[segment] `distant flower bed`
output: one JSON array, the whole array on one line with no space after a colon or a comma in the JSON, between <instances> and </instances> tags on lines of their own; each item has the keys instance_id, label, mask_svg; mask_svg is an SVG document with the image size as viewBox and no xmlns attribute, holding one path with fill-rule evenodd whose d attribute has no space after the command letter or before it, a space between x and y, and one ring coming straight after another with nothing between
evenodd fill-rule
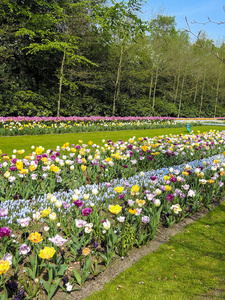
<instances>
[{"instance_id":1,"label":"distant flower bed","mask_svg":"<svg viewBox=\"0 0 225 300\"><path fill-rule=\"evenodd\" d=\"M28 154L24 153L24 150L14 150L13 155L1 153L0 166L0 200L16 198L30 199L41 194L52 193L62 189L66 190L78 188L84 184L90 184L102 182L107 182L115 178L124 178L132 176L138 172L150 169L157 169L165 166L178 165L186 161L194 160L205 157L209 157L215 154L225 152L225 132L210 131L212 132L195 135L189 135L167 136L151 138L140 138L136 141L135 137L126 142L119 140L116 144L109 140L100 146L95 144L91 141L84 145L83 141L76 145L70 145L67 143L55 150L50 149L46 150L41 147L33 147L32 152Z\"/></svg>"},{"instance_id":2,"label":"distant flower bed","mask_svg":"<svg viewBox=\"0 0 225 300\"><path fill-rule=\"evenodd\" d=\"M58 117L60 118L54 117L0 117L0 136L30 135L64 133L99 131L129 130L140 129L160 128L171 127L180 127L183 122L175 122L175 118L165 117ZM195 121L192 121L192 124L196 123Z\"/></svg>"},{"instance_id":3,"label":"distant flower bed","mask_svg":"<svg viewBox=\"0 0 225 300\"><path fill-rule=\"evenodd\" d=\"M178 118L174 119L175 124L177 122L181 122L188 123L197 122L204 125L204 123L221 124L225 124L225 117L222 117L218 118Z\"/></svg>"}]
</instances>

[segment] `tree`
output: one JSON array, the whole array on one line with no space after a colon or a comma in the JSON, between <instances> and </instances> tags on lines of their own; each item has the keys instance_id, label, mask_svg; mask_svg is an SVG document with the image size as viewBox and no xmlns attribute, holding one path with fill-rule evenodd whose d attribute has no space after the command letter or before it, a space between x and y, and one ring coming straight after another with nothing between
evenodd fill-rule
<instances>
[{"instance_id":1,"label":"tree","mask_svg":"<svg viewBox=\"0 0 225 300\"><path fill-rule=\"evenodd\" d=\"M105 7L104 10L104 17L102 20L101 24L104 30L108 32L111 36L111 44L114 44L118 46L120 50L119 60L117 70L116 72L115 87L113 99L113 104L112 115L115 115L116 103L119 97L120 93L120 86L122 70L123 60L125 52L132 46L132 42L134 42L138 35L143 33L147 28L146 24L137 16L137 12L140 11L141 7L142 0L132 0L125 2L127 1L116 2L112 1L113 6Z\"/></svg>"},{"instance_id":2,"label":"tree","mask_svg":"<svg viewBox=\"0 0 225 300\"><path fill-rule=\"evenodd\" d=\"M5 0L0 5L0 9L4 12L2 15L2 42L4 49L0 49L0 54L4 60L8 55L8 61L12 66L14 60L14 70L16 65L21 81L21 85L20 89L32 88L33 91L42 89L42 92L48 92L48 97L51 90L53 94L52 100L53 100L52 106L57 108L57 115L59 116L62 91L63 84L71 89L77 89L76 84L65 77L65 66L78 65L76 64L97 65L81 54L79 49L81 38L73 34L71 28L74 24L73 20L77 15L81 15L83 20L93 27L93 14L97 13L98 9L105 1L99 0L100 1L87 0L83 1L69 0L54 1L48 0L44 1L40 0L28 0L21 2L13 2L9 0ZM58 105L54 105L55 99L56 79L58 79ZM83 32L80 30L79 35Z\"/></svg>"}]
</instances>

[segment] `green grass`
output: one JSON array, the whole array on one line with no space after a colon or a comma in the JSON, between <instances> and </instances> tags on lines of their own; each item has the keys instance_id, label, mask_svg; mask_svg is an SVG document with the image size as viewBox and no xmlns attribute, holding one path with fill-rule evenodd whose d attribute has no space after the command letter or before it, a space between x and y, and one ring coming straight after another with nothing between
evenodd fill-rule
<instances>
[{"instance_id":1,"label":"green grass","mask_svg":"<svg viewBox=\"0 0 225 300\"><path fill-rule=\"evenodd\" d=\"M30 153L31 147L32 145L37 146L42 146L46 149L55 149L57 145L62 146L66 142L70 142L70 144L77 144L79 140L83 140L84 143L86 143L90 140L97 144L102 144L102 139L106 140L110 139L115 142L119 139L123 139L125 141L134 136L139 137L152 137L160 135L173 134L188 134L186 128L183 127L179 128L167 128L159 129L137 130L118 131L104 132L96 132L69 134L63 134L41 135L36 136L30 135L31 136L0 137L0 149L4 153L11 154L14 149L24 149L26 154ZM218 126L200 126L192 127L192 128L196 134L198 130L201 132L208 131L211 129L221 130L225 130L225 126Z\"/></svg>"},{"instance_id":2,"label":"green grass","mask_svg":"<svg viewBox=\"0 0 225 300\"><path fill-rule=\"evenodd\" d=\"M102 300L108 299L112 300L131 299L172 300L176 299L180 300L205 299L225 299L225 258L224 254L225 246L225 202L209 213L203 218L184 229L182 233L178 234L170 239L168 243L163 245L155 253L151 253L147 255L138 262L104 286L104 290L93 294L86 299L89 300ZM118 285L123 286L118 289Z\"/></svg>"}]
</instances>

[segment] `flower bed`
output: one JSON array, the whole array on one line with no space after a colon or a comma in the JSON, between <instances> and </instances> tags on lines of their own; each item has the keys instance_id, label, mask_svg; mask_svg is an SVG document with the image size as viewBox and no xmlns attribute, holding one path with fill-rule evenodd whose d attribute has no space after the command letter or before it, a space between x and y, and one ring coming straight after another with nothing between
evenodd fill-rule
<instances>
[{"instance_id":1,"label":"flower bed","mask_svg":"<svg viewBox=\"0 0 225 300\"><path fill-rule=\"evenodd\" d=\"M60 118L52 117L0 117L0 136L31 135L62 133L67 133L101 131L129 130L140 129L147 129L171 127L181 127L185 121L181 121L178 123L174 122L175 118L165 117L58 117ZM202 125L199 122L191 121L194 125Z\"/></svg>"},{"instance_id":2,"label":"flower bed","mask_svg":"<svg viewBox=\"0 0 225 300\"><path fill-rule=\"evenodd\" d=\"M110 181L114 178L126 178L134 175L138 172L148 170L161 168L165 166L180 165L184 160L187 162L201 158L210 156L225 151L224 140L225 142L225 132L210 131L212 132L195 135L190 135L166 136L151 138L141 138L136 141L135 137L126 142L120 140L116 143L112 143L109 139L103 146L96 145L90 140L87 145L81 141L76 145L70 145L66 142L62 147L58 147L55 151L49 149L45 151L42 147L33 147L32 152L26 156L23 150L14 151L14 155L1 154L0 169L0 200L17 198L24 199L30 199L35 196L51 193L62 189L67 190L78 188L84 184L90 184Z\"/></svg>"},{"instance_id":3,"label":"flower bed","mask_svg":"<svg viewBox=\"0 0 225 300\"><path fill-rule=\"evenodd\" d=\"M223 151L223 135L215 131L196 136L190 135L177 137L173 136L164 139L163 137L151 140L143 138L135 144L135 140L126 145L127 150L132 144L132 151L137 150L139 157L149 150L148 156L159 157L156 153L159 149L168 159L168 167L152 170L152 160L146 158L146 164L135 167L135 175L122 178L115 177L110 180L81 186L75 190L61 191L50 193L28 200L7 200L1 203L0 208L1 225L0 230L1 245L0 256L1 291L13 299L22 299L23 294L33 297L42 297L41 293L46 293L49 300L59 288L67 294L83 285L86 280L94 278L117 257L123 258L132 247L139 247L153 238L159 224L169 226L200 209L203 205L209 207L211 200L222 196L225 171L224 155L201 159L203 149L210 155ZM175 160L169 159L180 155L185 150L185 159L195 157L194 161L179 165L174 165ZM120 156L124 153L120 146L125 147L121 142L117 144L119 150L111 153L115 155L121 151ZM97 154L105 161L108 149ZM19 159L16 172L23 170ZM186 141L190 144L179 144L178 140ZM112 145L109 141L107 147L111 149ZM170 153L175 152L180 149L174 156ZM162 139L167 140L164 146ZM118 164L117 171L122 167ZM9 159L4 160L9 163Z\"/></svg>"}]
</instances>

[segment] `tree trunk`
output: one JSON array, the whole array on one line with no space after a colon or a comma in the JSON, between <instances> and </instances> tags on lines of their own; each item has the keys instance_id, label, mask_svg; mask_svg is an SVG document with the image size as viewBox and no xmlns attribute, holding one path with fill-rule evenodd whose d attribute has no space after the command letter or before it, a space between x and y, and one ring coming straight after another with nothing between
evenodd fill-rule
<instances>
[{"instance_id":1,"label":"tree trunk","mask_svg":"<svg viewBox=\"0 0 225 300\"><path fill-rule=\"evenodd\" d=\"M220 78L220 69L219 71L217 83L216 94L215 108L214 113L214 119L216 117L216 113L218 101L219 92Z\"/></svg>"},{"instance_id":2,"label":"tree trunk","mask_svg":"<svg viewBox=\"0 0 225 300\"><path fill-rule=\"evenodd\" d=\"M154 75L153 70L152 72L150 84L149 91L149 101L151 104L151 96L153 83Z\"/></svg>"},{"instance_id":3,"label":"tree trunk","mask_svg":"<svg viewBox=\"0 0 225 300\"><path fill-rule=\"evenodd\" d=\"M159 65L157 65L156 74L155 78L155 82L153 94L153 100L152 109L154 113L155 102L155 98L157 85L157 84L159 69Z\"/></svg>"},{"instance_id":4,"label":"tree trunk","mask_svg":"<svg viewBox=\"0 0 225 300\"><path fill-rule=\"evenodd\" d=\"M180 116L181 107L182 99L183 90L184 84L185 76L184 74L181 86L180 97L179 106L178 115L178 119Z\"/></svg>"},{"instance_id":5,"label":"tree trunk","mask_svg":"<svg viewBox=\"0 0 225 300\"><path fill-rule=\"evenodd\" d=\"M175 74L173 83L172 88L172 89L175 94L176 81L176 76Z\"/></svg>"},{"instance_id":6,"label":"tree trunk","mask_svg":"<svg viewBox=\"0 0 225 300\"><path fill-rule=\"evenodd\" d=\"M205 80L205 71L204 73L203 84L202 84L201 99L200 106L199 117L201 115L202 107L203 106L204 94Z\"/></svg>"},{"instance_id":7,"label":"tree trunk","mask_svg":"<svg viewBox=\"0 0 225 300\"><path fill-rule=\"evenodd\" d=\"M198 90L198 77L197 75L196 84L194 98L194 104L196 102Z\"/></svg>"},{"instance_id":8,"label":"tree trunk","mask_svg":"<svg viewBox=\"0 0 225 300\"><path fill-rule=\"evenodd\" d=\"M57 117L59 117L60 109L61 96L62 90L62 86L64 74L64 68L66 53L66 49L64 48L63 60L62 61L60 75L59 91L58 105L57 110Z\"/></svg>"},{"instance_id":9,"label":"tree trunk","mask_svg":"<svg viewBox=\"0 0 225 300\"><path fill-rule=\"evenodd\" d=\"M174 98L174 103L175 105L176 101L178 93L179 86L180 76L180 70L178 70L179 72L177 80L177 85Z\"/></svg>"},{"instance_id":10,"label":"tree trunk","mask_svg":"<svg viewBox=\"0 0 225 300\"><path fill-rule=\"evenodd\" d=\"M124 42L121 46L120 59L118 68L117 73L117 77L115 87L115 89L113 103L113 110L112 114L114 117L115 113L115 109L116 99L117 101L119 96L120 90L120 81L121 73L122 63L124 51Z\"/></svg>"}]
</instances>

